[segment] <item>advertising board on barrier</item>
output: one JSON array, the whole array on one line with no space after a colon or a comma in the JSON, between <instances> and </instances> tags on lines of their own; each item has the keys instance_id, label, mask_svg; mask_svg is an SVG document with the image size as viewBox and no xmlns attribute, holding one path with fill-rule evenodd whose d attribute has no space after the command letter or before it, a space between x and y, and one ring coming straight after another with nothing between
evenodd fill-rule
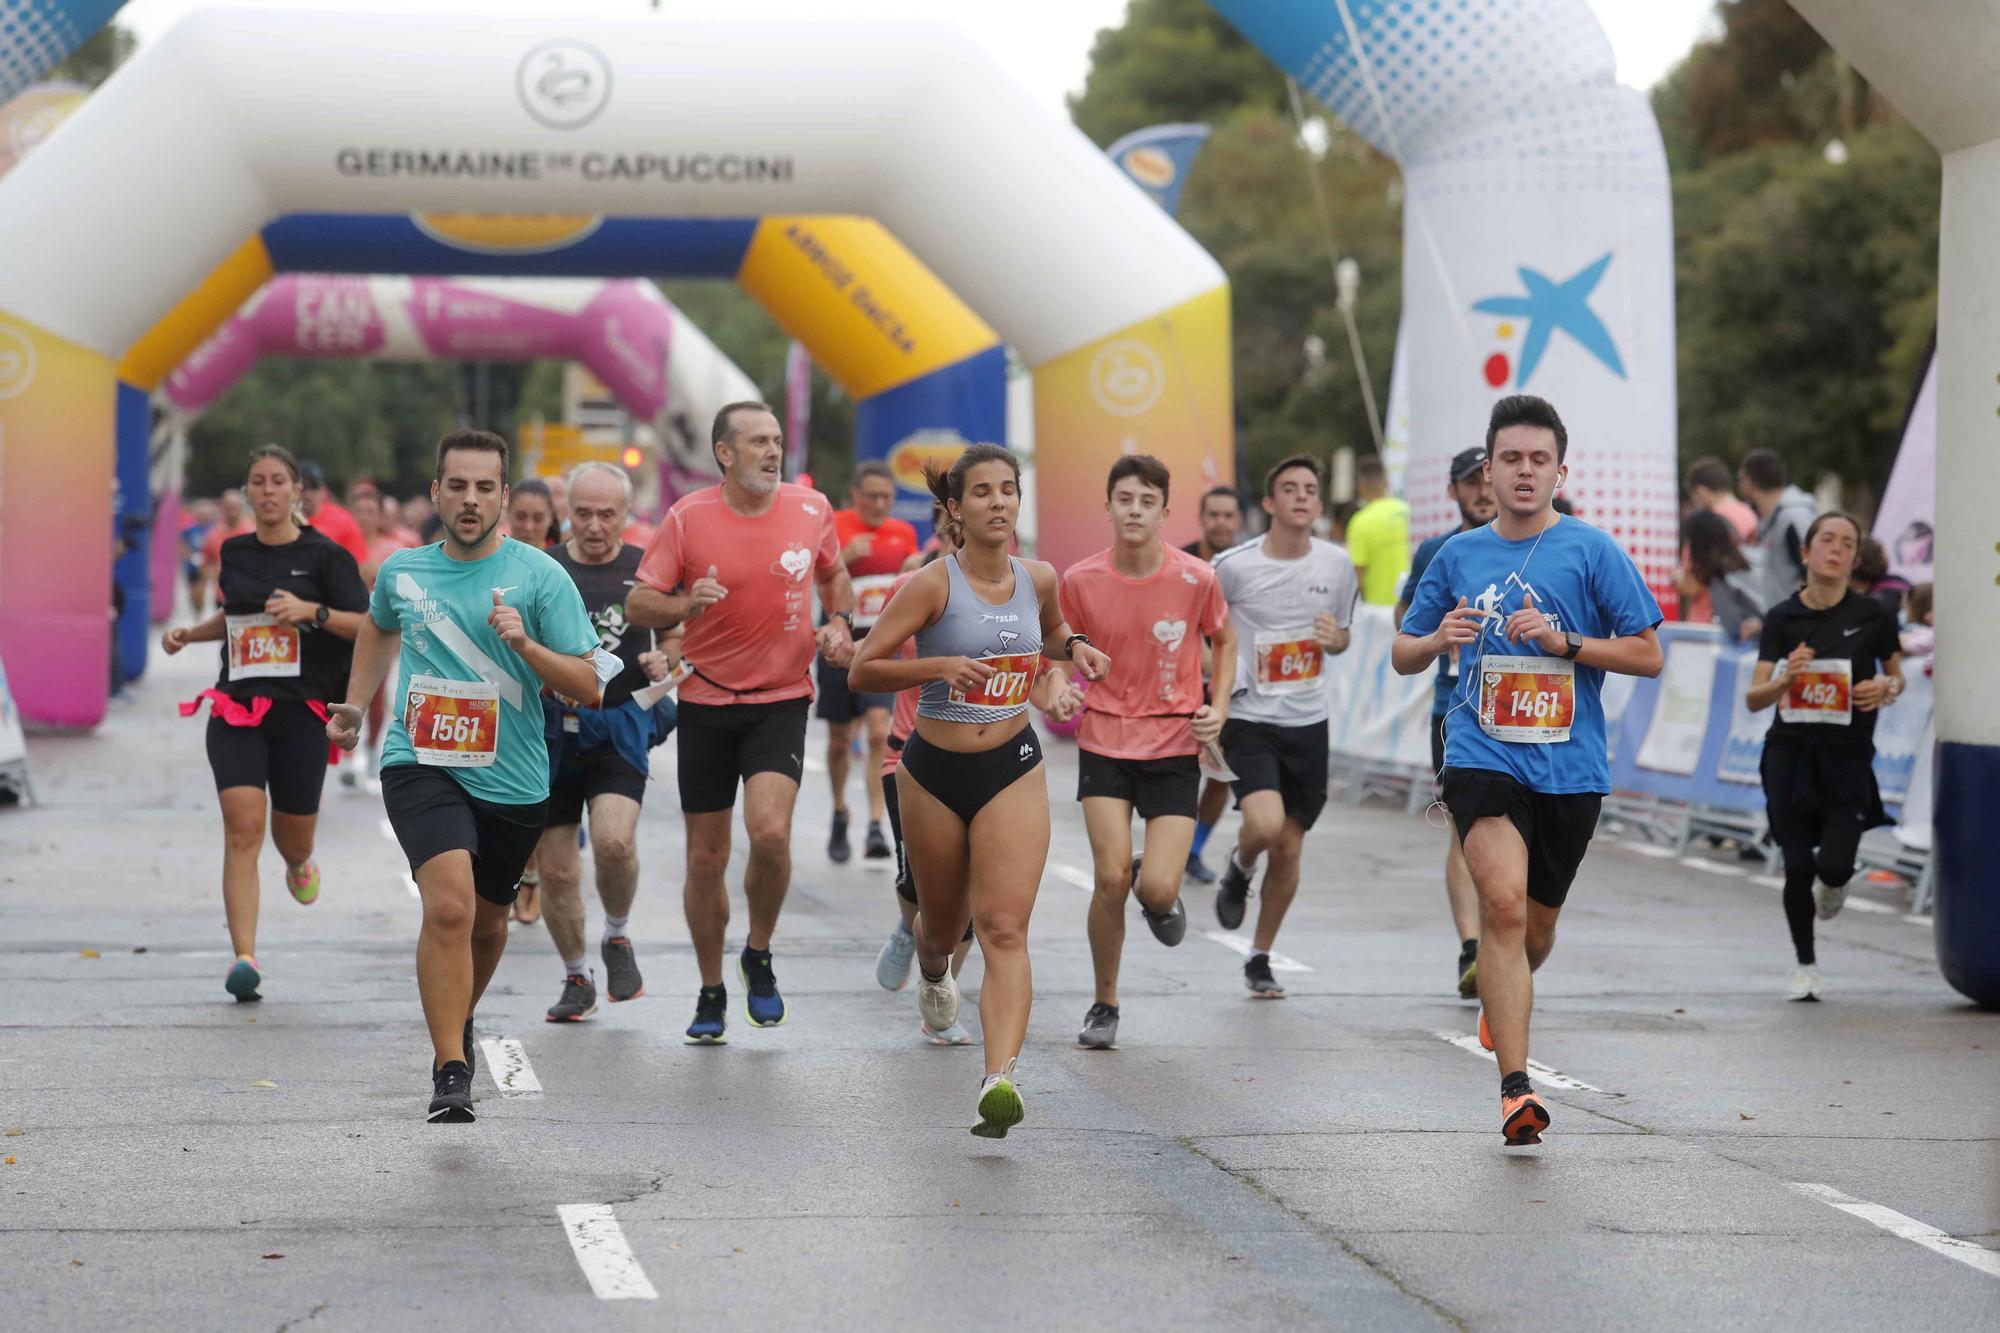
<instances>
[{"instance_id":1,"label":"advertising board on barrier","mask_svg":"<svg viewBox=\"0 0 2000 1333\"><path fill-rule=\"evenodd\" d=\"M1723 687L1732 709L1716 774L1721 781L1754 786L1761 785L1761 759L1765 738L1775 714L1773 709L1754 713L1748 708L1745 697L1755 659L1754 648L1731 649L1725 656L1727 680Z\"/></svg>"},{"instance_id":2,"label":"advertising board on barrier","mask_svg":"<svg viewBox=\"0 0 2000 1333\"><path fill-rule=\"evenodd\" d=\"M1921 759L1927 765L1930 751L1925 739L1932 719L1933 681L1928 669L1930 658L1905 659L1902 665L1907 689L1897 703L1881 710L1876 723L1874 768L1883 801L1891 805L1902 804L1911 791L1913 776Z\"/></svg>"},{"instance_id":3,"label":"advertising board on barrier","mask_svg":"<svg viewBox=\"0 0 2000 1333\"><path fill-rule=\"evenodd\" d=\"M1691 777L1698 767L1708 727L1716 680L1716 663L1721 649L1718 643L1695 640L1674 643L1674 651L1668 654L1659 681L1659 692L1652 719L1635 761L1639 767Z\"/></svg>"},{"instance_id":4,"label":"advertising board on barrier","mask_svg":"<svg viewBox=\"0 0 2000 1333\"><path fill-rule=\"evenodd\" d=\"M1330 698L1329 749L1336 754L1367 762L1395 764L1416 771L1429 770L1429 729L1435 695L1434 670L1410 676L1397 675L1390 663L1390 646L1396 635L1391 608L1364 604L1355 608L1348 651L1326 661Z\"/></svg>"}]
</instances>

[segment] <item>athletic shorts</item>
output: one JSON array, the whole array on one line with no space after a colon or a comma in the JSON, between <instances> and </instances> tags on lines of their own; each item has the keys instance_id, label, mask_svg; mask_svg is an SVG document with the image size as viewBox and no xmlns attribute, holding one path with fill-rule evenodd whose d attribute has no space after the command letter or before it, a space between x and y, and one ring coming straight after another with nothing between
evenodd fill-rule
<instances>
[{"instance_id":1,"label":"athletic shorts","mask_svg":"<svg viewBox=\"0 0 2000 1333\"><path fill-rule=\"evenodd\" d=\"M799 784L803 778L808 699L801 697L769 703L714 705L681 701L678 716L678 768L681 805L684 813L712 813L733 807L739 782L761 772L781 773Z\"/></svg>"},{"instance_id":2,"label":"athletic shorts","mask_svg":"<svg viewBox=\"0 0 2000 1333\"><path fill-rule=\"evenodd\" d=\"M1194 755L1174 756L1145 760L1110 757L1079 749L1077 800L1095 797L1110 798L1129 802L1143 821L1163 816L1198 817L1200 776L1198 760Z\"/></svg>"},{"instance_id":3,"label":"athletic shorts","mask_svg":"<svg viewBox=\"0 0 2000 1333\"><path fill-rule=\"evenodd\" d=\"M834 666L819 656L815 666L818 693L815 714L820 719L837 725L856 721L871 709L892 710L894 703L894 693L855 693L848 685L848 668Z\"/></svg>"},{"instance_id":4,"label":"athletic shorts","mask_svg":"<svg viewBox=\"0 0 2000 1333\"><path fill-rule=\"evenodd\" d=\"M328 766L327 725L301 700L274 700L258 726L235 727L210 713L206 737L206 749L218 792L235 786L268 789L272 811L305 817L317 814Z\"/></svg>"},{"instance_id":5,"label":"athletic shorts","mask_svg":"<svg viewBox=\"0 0 2000 1333\"><path fill-rule=\"evenodd\" d=\"M1550 794L1531 790L1511 775L1490 770L1448 767L1444 772L1442 799L1463 841L1477 819L1502 816L1513 822L1528 850L1528 897L1555 910L1563 906L1598 823L1602 797L1596 793Z\"/></svg>"},{"instance_id":6,"label":"athletic shorts","mask_svg":"<svg viewBox=\"0 0 2000 1333\"><path fill-rule=\"evenodd\" d=\"M984 752L964 752L942 749L913 733L907 740L898 774L905 775L969 825L990 801L1041 764L1043 756L1038 736L1031 724Z\"/></svg>"},{"instance_id":7,"label":"athletic shorts","mask_svg":"<svg viewBox=\"0 0 2000 1333\"><path fill-rule=\"evenodd\" d=\"M413 874L434 857L451 850L466 850L472 859L475 890L480 898L504 906L514 901L520 876L538 843L545 824L546 801L524 804L499 804L472 796L447 768L410 763L384 767L380 776L385 811Z\"/></svg>"},{"instance_id":8,"label":"athletic shorts","mask_svg":"<svg viewBox=\"0 0 2000 1333\"><path fill-rule=\"evenodd\" d=\"M580 824L591 799L601 794L616 794L642 803L647 778L620 755L615 745L606 743L588 750L580 749L576 735L565 734L552 778L546 814L547 827Z\"/></svg>"},{"instance_id":9,"label":"athletic shorts","mask_svg":"<svg viewBox=\"0 0 2000 1333\"><path fill-rule=\"evenodd\" d=\"M1281 794L1285 815L1308 831L1316 822L1326 801L1328 778L1328 728L1325 720L1298 727L1231 718L1225 722L1220 742L1229 766L1239 777L1232 785L1239 805L1247 795L1273 789Z\"/></svg>"},{"instance_id":10,"label":"athletic shorts","mask_svg":"<svg viewBox=\"0 0 2000 1333\"><path fill-rule=\"evenodd\" d=\"M1445 731L1446 713L1437 713L1432 716L1430 731L1431 759L1431 772L1434 782L1445 766Z\"/></svg>"}]
</instances>

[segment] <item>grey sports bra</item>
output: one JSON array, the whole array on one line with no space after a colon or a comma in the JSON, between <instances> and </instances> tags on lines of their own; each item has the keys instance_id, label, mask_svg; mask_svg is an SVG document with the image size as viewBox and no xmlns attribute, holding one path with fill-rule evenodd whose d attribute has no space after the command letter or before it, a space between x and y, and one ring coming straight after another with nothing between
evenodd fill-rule
<instances>
[{"instance_id":1,"label":"grey sports bra","mask_svg":"<svg viewBox=\"0 0 2000 1333\"><path fill-rule=\"evenodd\" d=\"M1015 590L1005 605L991 605L979 597L968 584L955 554L944 557L949 584L946 608L936 623L915 634L916 652L921 658L957 656L994 661L996 672L979 691L969 694L957 692L947 682L931 681L921 687L918 716L955 722L987 723L1015 717L1025 710L1042 651L1041 608L1031 574L1022 561L1009 556Z\"/></svg>"}]
</instances>

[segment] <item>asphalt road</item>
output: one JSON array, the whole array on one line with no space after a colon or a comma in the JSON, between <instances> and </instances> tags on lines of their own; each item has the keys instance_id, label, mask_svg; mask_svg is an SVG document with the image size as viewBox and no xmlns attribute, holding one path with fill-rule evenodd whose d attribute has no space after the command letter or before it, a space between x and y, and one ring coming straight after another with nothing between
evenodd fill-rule
<instances>
[{"instance_id":1,"label":"asphalt road","mask_svg":"<svg viewBox=\"0 0 2000 1333\"><path fill-rule=\"evenodd\" d=\"M1440 831L1395 809L1333 804L1309 840L1306 882L1279 949L1298 964L1283 1003L1251 1003L1205 894L1190 888L1191 935L1170 952L1131 919L1119 1050L1081 1052L1074 1036L1091 996L1084 922L1088 860L1068 743L1050 744L1056 842L1030 939L1039 994L1021 1071L1028 1121L1003 1142L970 1137L979 1054L921 1042L912 994L879 990L872 960L894 917L887 874L825 861L826 781L809 772L775 965L792 1014L782 1029L754 1031L735 1013L725 1048L683 1045L697 982L679 908L681 845L668 749L641 825L642 887L633 927L648 994L576 1026L544 1023L561 971L542 928L519 928L483 1006L478 1124L426 1125L428 1055L411 972L418 909L374 795L330 786L321 826L322 900L294 906L266 849L262 1005L237 1006L221 989L230 956L219 903L220 828L197 722L173 714L202 680L193 654L156 670L94 735L30 741L43 807L0 813L0 1319L5 1328L763 1327L1348 1328L1991 1328L2000 1323L2000 1019L1967 1008L1937 976L1929 931L1890 891L1871 889L1823 932L1824 1004L1785 1003L1789 953L1776 891L1719 859L1688 866L1601 838L1585 867L1539 987L1534 1048L1556 1123L1540 1149L1503 1148L1491 1060L1464 1046L1476 1013L1449 989L1456 947L1442 901ZM519 1042L509 1090L488 1072Z\"/></svg>"}]
</instances>

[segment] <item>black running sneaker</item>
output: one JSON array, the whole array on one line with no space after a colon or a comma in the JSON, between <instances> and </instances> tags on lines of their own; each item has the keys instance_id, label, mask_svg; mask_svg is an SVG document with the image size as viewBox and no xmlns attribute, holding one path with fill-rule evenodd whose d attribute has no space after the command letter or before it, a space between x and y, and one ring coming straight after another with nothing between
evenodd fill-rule
<instances>
[{"instance_id":1,"label":"black running sneaker","mask_svg":"<svg viewBox=\"0 0 2000 1333\"><path fill-rule=\"evenodd\" d=\"M427 1120L432 1123L468 1123L475 1120L471 1091L472 1077L470 1068L465 1061L449 1061L433 1072L434 1094L429 1106Z\"/></svg>"},{"instance_id":2,"label":"black running sneaker","mask_svg":"<svg viewBox=\"0 0 2000 1333\"><path fill-rule=\"evenodd\" d=\"M1273 999L1284 998L1286 992L1274 979L1267 954L1259 953L1251 956L1244 967L1246 987L1255 999Z\"/></svg>"},{"instance_id":3,"label":"black running sneaker","mask_svg":"<svg viewBox=\"0 0 2000 1333\"><path fill-rule=\"evenodd\" d=\"M1142 916L1158 941L1168 947L1176 947L1185 937L1187 924L1185 908L1178 894L1171 908L1163 913L1156 913L1145 905L1142 900L1139 904ZM1135 897L1139 881L1143 856L1134 856L1131 865L1130 887Z\"/></svg>"},{"instance_id":4,"label":"black running sneaker","mask_svg":"<svg viewBox=\"0 0 2000 1333\"><path fill-rule=\"evenodd\" d=\"M546 1021L553 1023L581 1021L597 1011L597 993L593 976L577 975L567 975L559 1001L547 1011Z\"/></svg>"},{"instance_id":5,"label":"black running sneaker","mask_svg":"<svg viewBox=\"0 0 2000 1333\"><path fill-rule=\"evenodd\" d=\"M1085 1022L1078 1036L1079 1045L1083 1048L1101 1050L1112 1049L1115 1045L1119 1019L1119 1010L1117 1006L1098 1002L1093 1004L1087 1012Z\"/></svg>"},{"instance_id":6,"label":"black running sneaker","mask_svg":"<svg viewBox=\"0 0 2000 1333\"><path fill-rule=\"evenodd\" d=\"M473 1018L468 1015L463 1034L462 1045L469 1074L476 1074L477 1066L476 1045Z\"/></svg>"},{"instance_id":7,"label":"black running sneaker","mask_svg":"<svg viewBox=\"0 0 2000 1333\"><path fill-rule=\"evenodd\" d=\"M725 986L702 987L698 994L696 1014L685 1033L687 1044L725 1044L727 992Z\"/></svg>"},{"instance_id":8,"label":"black running sneaker","mask_svg":"<svg viewBox=\"0 0 2000 1333\"><path fill-rule=\"evenodd\" d=\"M869 860L881 860L893 857L893 850L882 830L881 821L870 821L867 830L864 857Z\"/></svg>"},{"instance_id":9,"label":"black running sneaker","mask_svg":"<svg viewBox=\"0 0 2000 1333\"><path fill-rule=\"evenodd\" d=\"M787 1009L777 987L770 950L754 951L746 947L739 957L740 975L746 987L745 1013L752 1026L774 1027L784 1024Z\"/></svg>"},{"instance_id":10,"label":"black running sneaker","mask_svg":"<svg viewBox=\"0 0 2000 1333\"><path fill-rule=\"evenodd\" d=\"M1215 902L1215 911L1219 924L1226 930L1234 930L1240 927L1245 917L1247 901L1251 891L1250 872L1242 869L1237 865L1235 853L1233 848L1226 860Z\"/></svg>"},{"instance_id":11,"label":"black running sneaker","mask_svg":"<svg viewBox=\"0 0 2000 1333\"><path fill-rule=\"evenodd\" d=\"M1477 960L1478 940L1463 941L1458 961L1457 991L1461 999L1473 999L1478 995L1477 972Z\"/></svg>"},{"instance_id":12,"label":"black running sneaker","mask_svg":"<svg viewBox=\"0 0 2000 1333\"><path fill-rule=\"evenodd\" d=\"M833 815L831 830L828 845L828 854L830 859L837 864L846 864L850 859L852 854L848 834L849 819L846 811L836 810Z\"/></svg>"},{"instance_id":13,"label":"black running sneaker","mask_svg":"<svg viewBox=\"0 0 2000 1333\"><path fill-rule=\"evenodd\" d=\"M607 970L606 990L609 1000L614 1003L635 999L643 995L643 982L629 937L618 936L605 939L601 946L601 955Z\"/></svg>"}]
</instances>

